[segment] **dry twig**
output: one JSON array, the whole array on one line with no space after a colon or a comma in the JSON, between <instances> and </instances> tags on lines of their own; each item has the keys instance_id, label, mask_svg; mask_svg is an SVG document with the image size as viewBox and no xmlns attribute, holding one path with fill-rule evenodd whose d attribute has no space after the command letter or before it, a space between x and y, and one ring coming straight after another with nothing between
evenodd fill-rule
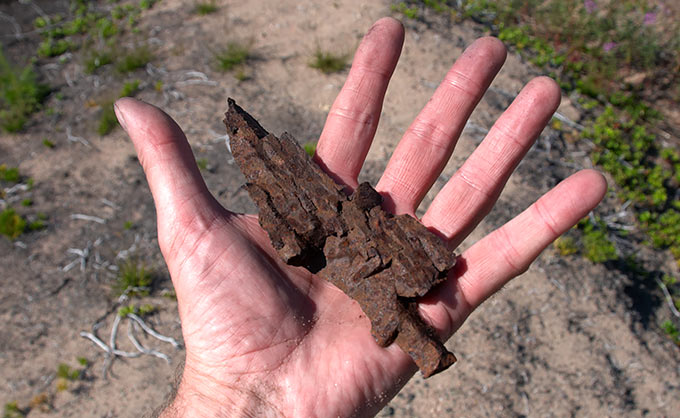
<instances>
[{"instance_id":1,"label":"dry twig","mask_svg":"<svg viewBox=\"0 0 680 418\"><path fill-rule=\"evenodd\" d=\"M672 297L667 287L662 281L657 278L655 278L658 284L661 288L665 296L665 298L673 315L677 317L678 318L680 318L680 313L677 308L676 308Z\"/></svg>"}]
</instances>

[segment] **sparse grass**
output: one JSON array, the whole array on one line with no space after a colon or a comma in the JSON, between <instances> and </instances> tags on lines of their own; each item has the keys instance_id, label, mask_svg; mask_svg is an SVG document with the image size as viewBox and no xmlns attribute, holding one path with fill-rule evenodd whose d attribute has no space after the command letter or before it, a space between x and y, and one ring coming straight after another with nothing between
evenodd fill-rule
<instances>
[{"instance_id":1,"label":"sparse grass","mask_svg":"<svg viewBox=\"0 0 680 418\"><path fill-rule=\"evenodd\" d=\"M114 59L114 55L113 51L107 49L105 50L99 50L91 52L84 62L84 69L87 74L91 74L101 67L113 63Z\"/></svg>"},{"instance_id":2,"label":"sparse grass","mask_svg":"<svg viewBox=\"0 0 680 418\"><path fill-rule=\"evenodd\" d=\"M130 296L134 295L143 296L148 295L151 286L153 282L153 277L152 273L144 264L137 260L130 259L119 266L119 271L118 276L112 287L117 296L126 292Z\"/></svg>"},{"instance_id":3,"label":"sparse grass","mask_svg":"<svg viewBox=\"0 0 680 418\"><path fill-rule=\"evenodd\" d=\"M130 230L133 226L134 225L132 221L126 221L123 226L124 230Z\"/></svg>"},{"instance_id":4,"label":"sparse grass","mask_svg":"<svg viewBox=\"0 0 680 418\"><path fill-rule=\"evenodd\" d=\"M26 416L26 412L19 407L17 401L13 401L5 404L3 410L3 418L22 418Z\"/></svg>"},{"instance_id":5,"label":"sparse grass","mask_svg":"<svg viewBox=\"0 0 680 418\"><path fill-rule=\"evenodd\" d=\"M104 136L108 134L114 130L119 124L114 110L114 101L110 100L102 104L102 110L99 119L97 131L99 135Z\"/></svg>"},{"instance_id":6,"label":"sparse grass","mask_svg":"<svg viewBox=\"0 0 680 418\"><path fill-rule=\"evenodd\" d=\"M102 109L99 118L97 131L99 135L104 136L113 131L119 124L114 108L114 100L107 100L101 104ZM134 96L140 89L140 81L138 80L125 82L118 96L118 98Z\"/></svg>"},{"instance_id":7,"label":"sparse grass","mask_svg":"<svg viewBox=\"0 0 680 418\"><path fill-rule=\"evenodd\" d=\"M68 390L69 386L69 382L65 379L60 378L56 380L55 387L57 392L63 392Z\"/></svg>"},{"instance_id":8,"label":"sparse grass","mask_svg":"<svg viewBox=\"0 0 680 418\"><path fill-rule=\"evenodd\" d=\"M391 5L391 10L394 12L401 13L406 17L410 19L416 19L418 16L418 9L416 5L409 6L403 1L396 4Z\"/></svg>"},{"instance_id":9,"label":"sparse grass","mask_svg":"<svg viewBox=\"0 0 680 418\"><path fill-rule=\"evenodd\" d=\"M30 402L29 405L30 410L38 410L44 413L50 412L51 408L50 401L51 403L51 398L49 394L45 392L41 392L33 397Z\"/></svg>"},{"instance_id":10,"label":"sparse grass","mask_svg":"<svg viewBox=\"0 0 680 418\"><path fill-rule=\"evenodd\" d=\"M661 325L661 327L664 331L671 339L675 343L680 345L680 331L671 320L665 320Z\"/></svg>"},{"instance_id":11,"label":"sparse grass","mask_svg":"<svg viewBox=\"0 0 680 418\"><path fill-rule=\"evenodd\" d=\"M222 71L230 71L240 66L244 65L251 56L250 47L246 44L235 42L229 42L226 47L214 53L214 57L217 63L218 69Z\"/></svg>"},{"instance_id":12,"label":"sparse grass","mask_svg":"<svg viewBox=\"0 0 680 418\"><path fill-rule=\"evenodd\" d=\"M26 220L18 214L17 214L13 208L7 208L0 213L0 234L7 236L9 239L13 240L17 238L25 231L26 227Z\"/></svg>"},{"instance_id":13,"label":"sparse grass","mask_svg":"<svg viewBox=\"0 0 680 418\"><path fill-rule=\"evenodd\" d=\"M20 70L13 67L5 57L0 47L0 128L8 132L16 132L22 130L30 115L40 109L41 105L49 90L46 86L39 82L31 64Z\"/></svg>"},{"instance_id":14,"label":"sparse grass","mask_svg":"<svg viewBox=\"0 0 680 418\"><path fill-rule=\"evenodd\" d=\"M345 69L348 64L348 55L337 55L330 52L325 52L317 49L312 60L309 64L310 67L320 70L325 74L329 74L339 72Z\"/></svg>"},{"instance_id":15,"label":"sparse grass","mask_svg":"<svg viewBox=\"0 0 680 418\"><path fill-rule=\"evenodd\" d=\"M214 0L202 2L197 2L194 8L194 13L201 15L206 15L214 13L218 11L219 9Z\"/></svg>"},{"instance_id":16,"label":"sparse grass","mask_svg":"<svg viewBox=\"0 0 680 418\"><path fill-rule=\"evenodd\" d=\"M25 207L29 207L33 205L33 203L32 199L28 198L22 200L21 205Z\"/></svg>"},{"instance_id":17,"label":"sparse grass","mask_svg":"<svg viewBox=\"0 0 680 418\"><path fill-rule=\"evenodd\" d=\"M50 141L49 139L45 138L42 142L42 144L46 147L51 149L55 147L55 146L54 142Z\"/></svg>"},{"instance_id":18,"label":"sparse grass","mask_svg":"<svg viewBox=\"0 0 680 418\"><path fill-rule=\"evenodd\" d=\"M18 183L21 178L18 168L14 167L8 167L3 163L0 167L0 180L11 183Z\"/></svg>"},{"instance_id":19,"label":"sparse grass","mask_svg":"<svg viewBox=\"0 0 680 418\"><path fill-rule=\"evenodd\" d=\"M249 80L251 77L248 72L245 69L241 68L237 70L236 70L234 74L234 76L239 82L243 82Z\"/></svg>"},{"instance_id":20,"label":"sparse grass","mask_svg":"<svg viewBox=\"0 0 680 418\"><path fill-rule=\"evenodd\" d=\"M43 219L38 218L28 224L28 229L31 231L38 231L46 228L46 225Z\"/></svg>"},{"instance_id":21,"label":"sparse grass","mask_svg":"<svg viewBox=\"0 0 680 418\"><path fill-rule=\"evenodd\" d=\"M70 50L75 49L75 45L68 40L64 39L56 39L49 37L40 43L37 52L38 56L47 58L54 57L61 55Z\"/></svg>"},{"instance_id":22,"label":"sparse grass","mask_svg":"<svg viewBox=\"0 0 680 418\"><path fill-rule=\"evenodd\" d=\"M123 87L120 92L119 97L131 97L135 95L140 89L140 81L138 80L133 80L135 81L131 81L125 82Z\"/></svg>"},{"instance_id":23,"label":"sparse grass","mask_svg":"<svg viewBox=\"0 0 680 418\"><path fill-rule=\"evenodd\" d=\"M125 74L146 66L152 59L153 55L150 49L146 46L142 45L135 48L124 51L122 56L117 61L115 65L116 70L121 74Z\"/></svg>"},{"instance_id":24,"label":"sparse grass","mask_svg":"<svg viewBox=\"0 0 680 418\"><path fill-rule=\"evenodd\" d=\"M76 369L71 368L70 366L65 363L60 363L57 368L57 374L56 372L57 377L65 379L70 381L74 381L78 380L81 376L81 371Z\"/></svg>"},{"instance_id":25,"label":"sparse grass","mask_svg":"<svg viewBox=\"0 0 680 418\"><path fill-rule=\"evenodd\" d=\"M71 367L65 363L60 363L57 368L56 375L57 379L55 384L57 392L62 392L68 390L70 383L77 381L81 378L83 374L83 370L79 370Z\"/></svg>"},{"instance_id":26,"label":"sparse grass","mask_svg":"<svg viewBox=\"0 0 680 418\"><path fill-rule=\"evenodd\" d=\"M144 317L152 314L156 312L157 308L153 305L149 304L144 304L139 306L134 304L130 304L119 308L118 313L119 317L125 317L129 314L135 314L141 317Z\"/></svg>"}]
</instances>

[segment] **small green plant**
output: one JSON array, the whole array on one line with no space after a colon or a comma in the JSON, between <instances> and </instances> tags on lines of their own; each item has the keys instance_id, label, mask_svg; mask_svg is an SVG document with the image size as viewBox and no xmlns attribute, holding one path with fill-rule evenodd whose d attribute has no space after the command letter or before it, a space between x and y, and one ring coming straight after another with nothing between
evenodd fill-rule
<instances>
[{"instance_id":1,"label":"small green plant","mask_svg":"<svg viewBox=\"0 0 680 418\"><path fill-rule=\"evenodd\" d=\"M0 180L11 183L17 183L21 180L20 174L18 168L14 167L7 167L4 163L0 167Z\"/></svg>"},{"instance_id":2,"label":"small green plant","mask_svg":"<svg viewBox=\"0 0 680 418\"><path fill-rule=\"evenodd\" d=\"M76 369L71 368L70 366L65 363L60 363L57 368L57 377L65 379L71 381L75 381L79 379L81 375L81 371Z\"/></svg>"},{"instance_id":3,"label":"small green plant","mask_svg":"<svg viewBox=\"0 0 680 418\"><path fill-rule=\"evenodd\" d=\"M89 364L89 362L87 358L83 357L78 357L77 360L80 365L84 367L87 367Z\"/></svg>"},{"instance_id":4,"label":"small green plant","mask_svg":"<svg viewBox=\"0 0 680 418\"><path fill-rule=\"evenodd\" d=\"M207 170L208 166L208 160L204 158L201 158L196 160L196 163L198 167L201 171L203 171Z\"/></svg>"},{"instance_id":5,"label":"small green plant","mask_svg":"<svg viewBox=\"0 0 680 418\"><path fill-rule=\"evenodd\" d=\"M121 57L117 61L115 65L116 70L121 74L125 74L146 66L153 58L151 51L147 46L141 46L125 51Z\"/></svg>"},{"instance_id":6,"label":"small green plant","mask_svg":"<svg viewBox=\"0 0 680 418\"><path fill-rule=\"evenodd\" d=\"M78 380L82 377L83 370L79 370L71 367L65 363L60 363L57 368L56 376L57 376L56 386L56 390L60 392L68 390L70 382L74 382Z\"/></svg>"},{"instance_id":7,"label":"small green plant","mask_svg":"<svg viewBox=\"0 0 680 418\"><path fill-rule=\"evenodd\" d=\"M172 300L176 300L177 298L174 288L170 289L163 289L161 292L161 296Z\"/></svg>"},{"instance_id":8,"label":"small green plant","mask_svg":"<svg viewBox=\"0 0 680 418\"><path fill-rule=\"evenodd\" d=\"M26 227L26 223L25 219L15 212L13 208L7 208L0 213L0 234L4 235L13 240L17 238L24 232Z\"/></svg>"},{"instance_id":9,"label":"small green plant","mask_svg":"<svg viewBox=\"0 0 680 418\"><path fill-rule=\"evenodd\" d=\"M555 240L554 245L561 256L567 256L578 253L579 249L573 237L564 235Z\"/></svg>"},{"instance_id":10,"label":"small green plant","mask_svg":"<svg viewBox=\"0 0 680 418\"><path fill-rule=\"evenodd\" d=\"M153 7L154 4L160 0L141 0L140 3L140 8L143 10L147 10Z\"/></svg>"},{"instance_id":11,"label":"small green plant","mask_svg":"<svg viewBox=\"0 0 680 418\"><path fill-rule=\"evenodd\" d=\"M154 90L156 90L158 92L162 92L163 90L163 82L159 80L160 81L156 81L156 83L154 85Z\"/></svg>"},{"instance_id":12,"label":"small green plant","mask_svg":"<svg viewBox=\"0 0 680 418\"><path fill-rule=\"evenodd\" d=\"M317 144L318 143L314 141L312 142L308 142L303 145L303 148L307 154L311 157L313 157L315 153Z\"/></svg>"},{"instance_id":13,"label":"small green plant","mask_svg":"<svg viewBox=\"0 0 680 418\"><path fill-rule=\"evenodd\" d=\"M138 306L134 304L130 304L119 308L118 313L119 317L125 317L130 314L134 314L143 317L150 315L156 312L157 308L151 304L145 304Z\"/></svg>"},{"instance_id":14,"label":"small green plant","mask_svg":"<svg viewBox=\"0 0 680 418\"><path fill-rule=\"evenodd\" d=\"M119 308L118 313L119 317L125 317L130 314L134 314L143 317L150 315L156 312L157 308L151 304L144 304L140 306L134 304L130 304Z\"/></svg>"},{"instance_id":15,"label":"small green plant","mask_svg":"<svg viewBox=\"0 0 680 418\"><path fill-rule=\"evenodd\" d=\"M342 71L347 67L348 61L347 55L337 55L330 52L325 52L317 49L312 60L309 65L311 67L320 70L325 74L329 74Z\"/></svg>"},{"instance_id":16,"label":"small green plant","mask_svg":"<svg viewBox=\"0 0 680 418\"><path fill-rule=\"evenodd\" d=\"M48 58L51 57L55 57L61 55L70 50L75 48L75 45L66 39L55 39L50 37L41 42L38 48L37 52L39 56Z\"/></svg>"},{"instance_id":17,"label":"small green plant","mask_svg":"<svg viewBox=\"0 0 680 418\"><path fill-rule=\"evenodd\" d=\"M138 311L138 315L143 317L146 316L150 315L156 312L158 310L157 309L154 305L150 304L144 304L139 307Z\"/></svg>"},{"instance_id":18,"label":"small green plant","mask_svg":"<svg viewBox=\"0 0 680 418\"><path fill-rule=\"evenodd\" d=\"M31 231L38 231L46 228L46 225L43 219L36 219L28 224L28 229Z\"/></svg>"},{"instance_id":19,"label":"small green plant","mask_svg":"<svg viewBox=\"0 0 680 418\"><path fill-rule=\"evenodd\" d=\"M49 89L38 81L32 65L28 65L24 68L20 70L13 67L5 57L0 47L0 128L8 132L16 132L22 130L30 115L40 109L42 103L49 91Z\"/></svg>"},{"instance_id":20,"label":"small green plant","mask_svg":"<svg viewBox=\"0 0 680 418\"><path fill-rule=\"evenodd\" d=\"M401 13L406 17L410 19L418 19L418 10L417 6L413 5L414 6L409 6L403 1L396 4L391 5L391 10L394 12Z\"/></svg>"},{"instance_id":21,"label":"small green plant","mask_svg":"<svg viewBox=\"0 0 680 418\"><path fill-rule=\"evenodd\" d=\"M120 93L119 97L131 97L135 95L140 89L139 86L140 86L140 82L139 80L135 80L133 81L125 82L123 87Z\"/></svg>"},{"instance_id":22,"label":"small green plant","mask_svg":"<svg viewBox=\"0 0 680 418\"><path fill-rule=\"evenodd\" d=\"M42 144L46 147L51 149L55 147L55 143L46 138L42 141Z\"/></svg>"},{"instance_id":23,"label":"small green plant","mask_svg":"<svg viewBox=\"0 0 680 418\"><path fill-rule=\"evenodd\" d=\"M58 378L55 385L57 393L58 392L62 392L67 391L69 387L69 383L68 380L62 378Z\"/></svg>"},{"instance_id":24,"label":"small green plant","mask_svg":"<svg viewBox=\"0 0 680 418\"><path fill-rule=\"evenodd\" d=\"M124 230L130 230L133 226L134 225L132 221L126 221L123 226Z\"/></svg>"},{"instance_id":25,"label":"small green plant","mask_svg":"<svg viewBox=\"0 0 680 418\"><path fill-rule=\"evenodd\" d=\"M200 2L196 3L194 10L194 13L201 15L206 15L214 13L218 11L218 6L216 5L214 0L209 1L205 2Z\"/></svg>"},{"instance_id":26,"label":"small green plant","mask_svg":"<svg viewBox=\"0 0 680 418\"><path fill-rule=\"evenodd\" d=\"M137 312L137 307L133 304L128 304L130 305L123 306L118 309L118 316L125 318L128 314L136 314Z\"/></svg>"},{"instance_id":27,"label":"small green plant","mask_svg":"<svg viewBox=\"0 0 680 418\"><path fill-rule=\"evenodd\" d=\"M19 407L16 401L5 403L3 411L3 418L22 418L26 416L26 412Z\"/></svg>"},{"instance_id":28,"label":"small green plant","mask_svg":"<svg viewBox=\"0 0 680 418\"><path fill-rule=\"evenodd\" d=\"M153 280L152 272L143 265L140 261L131 259L119 266L119 271L118 276L112 287L115 293L118 295L126 293L130 296L134 295L145 296L149 293Z\"/></svg>"},{"instance_id":29,"label":"small green plant","mask_svg":"<svg viewBox=\"0 0 680 418\"><path fill-rule=\"evenodd\" d=\"M235 42L229 42L226 47L214 54L215 59L217 62L218 69L225 71L230 71L246 63L251 56L250 47L244 44Z\"/></svg>"},{"instance_id":30,"label":"small green plant","mask_svg":"<svg viewBox=\"0 0 680 418\"><path fill-rule=\"evenodd\" d=\"M600 220L596 223L591 222L587 217L578 224L583 233L582 241L584 250L584 256L589 260L595 263L601 263L618 259L616 248L612 242L608 239L607 234L606 227Z\"/></svg>"},{"instance_id":31,"label":"small green plant","mask_svg":"<svg viewBox=\"0 0 680 418\"><path fill-rule=\"evenodd\" d=\"M99 121L97 131L99 135L104 136L113 131L119 124L114 108L114 100L107 100L101 104L102 109L99 117ZM133 81L125 82L119 94L118 98L134 96L140 89L140 80L135 80Z\"/></svg>"},{"instance_id":32,"label":"small green plant","mask_svg":"<svg viewBox=\"0 0 680 418\"><path fill-rule=\"evenodd\" d=\"M665 320L661 325L661 327L664 331L676 344L680 344L680 331L671 320Z\"/></svg>"},{"instance_id":33,"label":"small green plant","mask_svg":"<svg viewBox=\"0 0 680 418\"><path fill-rule=\"evenodd\" d=\"M110 100L102 104L102 108L101 113L99 117L99 121L97 131L99 135L103 136L108 134L115 129L118 125L118 120L115 113L114 106L114 102Z\"/></svg>"},{"instance_id":34,"label":"small green plant","mask_svg":"<svg viewBox=\"0 0 680 418\"><path fill-rule=\"evenodd\" d=\"M28 207L33 205L33 203L32 199L28 198L22 200L21 205L25 207Z\"/></svg>"},{"instance_id":35,"label":"small green plant","mask_svg":"<svg viewBox=\"0 0 680 418\"><path fill-rule=\"evenodd\" d=\"M91 53L86 59L84 63L85 71L88 74L92 74L99 68L112 63L114 60L114 55L112 51L108 50L98 50Z\"/></svg>"},{"instance_id":36,"label":"small green plant","mask_svg":"<svg viewBox=\"0 0 680 418\"><path fill-rule=\"evenodd\" d=\"M236 70L234 74L234 77L240 82L246 81L250 79L251 78L247 71L245 69L241 68L237 70Z\"/></svg>"}]
</instances>

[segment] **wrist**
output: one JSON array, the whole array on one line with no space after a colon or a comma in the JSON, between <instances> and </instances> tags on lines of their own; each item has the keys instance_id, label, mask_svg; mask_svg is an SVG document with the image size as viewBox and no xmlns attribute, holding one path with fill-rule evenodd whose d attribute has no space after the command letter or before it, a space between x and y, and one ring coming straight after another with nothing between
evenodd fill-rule
<instances>
[{"instance_id":1,"label":"wrist","mask_svg":"<svg viewBox=\"0 0 680 418\"><path fill-rule=\"evenodd\" d=\"M185 366L182 378L173 400L160 414L159 418L192 417L221 417L244 416L267 416L278 417L283 416L281 412L263 399L262 394L258 394L248 389L248 384L242 381L235 385L230 385L217 382L211 377L199 373Z\"/></svg>"},{"instance_id":2,"label":"wrist","mask_svg":"<svg viewBox=\"0 0 680 418\"><path fill-rule=\"evenodd\" d=\"M185 368L185 372L177 389L174 398L164 410L160 413L159 418L192 417L204 417L208 416L212 417L231 416L235 411L229 406L234 405L233 400L229 391L223 388L216 388L205 382L209 379L200 379L192 378Z\"/></svg>"}]
</instances>

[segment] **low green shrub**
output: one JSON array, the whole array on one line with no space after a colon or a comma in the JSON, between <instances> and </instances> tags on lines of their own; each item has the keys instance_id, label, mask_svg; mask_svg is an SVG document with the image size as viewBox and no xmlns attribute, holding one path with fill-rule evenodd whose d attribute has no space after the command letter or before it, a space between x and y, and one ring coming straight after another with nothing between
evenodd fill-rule
<instances>
[{"instance_id":1,"label":"low green shrub","mask_svg":"<svg viewBox=\"0 0 680 418\"><path fill-rule=\"evenodd\" d=\"M325 52L317 49L309 66L319 70L325 74L329 74L342 71L348 66L348 55L337 55L330 52Z\"/></svg>"}]
</instances>

